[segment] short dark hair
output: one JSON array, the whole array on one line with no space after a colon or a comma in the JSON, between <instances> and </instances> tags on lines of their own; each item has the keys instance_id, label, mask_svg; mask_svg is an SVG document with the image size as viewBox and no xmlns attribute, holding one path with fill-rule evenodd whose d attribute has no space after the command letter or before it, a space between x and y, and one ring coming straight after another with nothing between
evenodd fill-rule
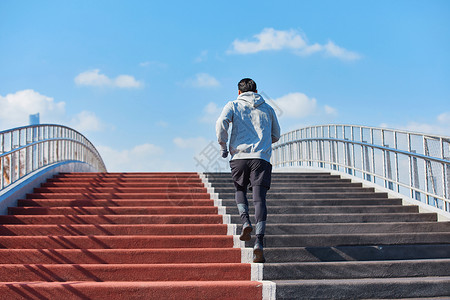
<instances>
[{"instance_id":1,"label":"short dark hair","mask_svg":"<svg viewBox=\"0 0 450 300\"><path fill-rule=\"evenodd\" d=\"M238 88L242 93L250 91L255 92L257 91L257 86L255 82L252 79L248 78L243 78L238 84Z\"/></svg>"}]
</instances>

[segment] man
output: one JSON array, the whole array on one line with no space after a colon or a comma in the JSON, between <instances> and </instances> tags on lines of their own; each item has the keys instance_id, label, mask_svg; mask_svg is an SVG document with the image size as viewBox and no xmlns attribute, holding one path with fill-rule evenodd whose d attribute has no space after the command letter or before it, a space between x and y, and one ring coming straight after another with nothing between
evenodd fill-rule
<instances>
[{"instance_id":1,"label":"man","mask_svg":"<svg viewBox=\"0 0 450 300\"><path fill-rule=\"evenodd\" d=\"M256 239L253 251L253 260L256 264L265 262L263 251L263 240L265 232L267 212L266 203L266 194L270 187L272 166L270 160L272 151L271 144L279 140L280 136L280 127L274 110L257 92L256 82L249 78L244 78L238 84L238 96L236 100L227 103L216 123L216 132L224 159L229 155L227 147L229 126L232 122L232 127L229 146L231 174L235 185L235 198L243 225L240 239L244 241L250 241L253 228L249 216L247 194L247 187L250 183L255 208L256 230Z\"/></svg>"}]
</instances>

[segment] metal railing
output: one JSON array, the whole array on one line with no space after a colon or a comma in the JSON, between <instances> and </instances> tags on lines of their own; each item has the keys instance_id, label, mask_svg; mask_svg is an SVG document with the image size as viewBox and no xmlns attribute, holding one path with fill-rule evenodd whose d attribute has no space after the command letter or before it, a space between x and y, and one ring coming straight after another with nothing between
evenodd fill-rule
<instances>
[{"instance_id":1,"label":"metal railing","mask_svg":"<svg viewBox=\"0 0 450 300\"><path fill-rule=\"evenodd\" d=\"M272 163L274 167L314 167L325 168L346 173L374 183L448 212L450 211L450 137L431 135L391 129L349 125L323 125L308 127L292 131L282 135L279 141L273 145Z\"/></svg>"},{"instance_id":2,"label":"metal railing","mask_svg":"<svg viewBox=\"0 0 450 300\"><path fill-rule=\"evenodd\" d=\"M29 174L37 170L58 162L71 161L75 161L87 163L99 171L106 172L106 168L100 155L96 149L88 139L78 132L68 127L57 125L36 125L16 128L0 132L0 190L1 190Z\"/></svg>"}]
</instances>

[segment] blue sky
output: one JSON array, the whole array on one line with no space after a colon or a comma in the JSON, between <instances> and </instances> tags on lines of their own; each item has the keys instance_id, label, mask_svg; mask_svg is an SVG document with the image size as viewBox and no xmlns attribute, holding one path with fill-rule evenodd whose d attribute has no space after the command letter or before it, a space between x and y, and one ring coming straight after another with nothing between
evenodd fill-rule
<instances>
[{"instance_id":1,"label":"blue sky","mask_svg":"<svg viewBox=\"0 0 450 300\"><path fill-rule=\"evenodd\" d=\"M209 152L215 144L214 123L223 106L237 96L237 81L248 76L257 82L259 91L271 99L270 103L278 107L282 132L310 125L334 123L390 127L450 136L450 1L425 0L387 1L132 1L22 1L0 0L0 130L28 124L28 114L40 112L42 123L59 123L75 128L91 140L101 153L110 171L202 171L214 164L226 165L226 161L213 159Z\"/></svg>"}]
</instances>

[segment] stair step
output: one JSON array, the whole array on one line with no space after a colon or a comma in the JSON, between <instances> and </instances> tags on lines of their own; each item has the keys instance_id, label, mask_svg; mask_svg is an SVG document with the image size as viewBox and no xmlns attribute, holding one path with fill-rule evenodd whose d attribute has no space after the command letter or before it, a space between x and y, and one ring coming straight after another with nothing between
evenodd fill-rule
<instances>
[{"instance_id":1,"label":"stair step","mask_svg":"<svg viewBox=\"0 0 450 300\"><path fill-rule=\"evenodd\" d=\"M305 280L310 279L344 279L367 278L386 278L409 277L425 277L450 276L450 259L428 259L426 260L409 260L371 261L351 261L329 262L309 262L287 263L268 263L264 264L264 280L290 280L301 279Z\"/></svg>"},{"instance_id":2,"label":"stair step","mask_svg":"<svg viewBox=\"0 0 450 300\"><path fill-rule=\"evenodd\" d=\"M75 224L55 224L51 225L46 224L42 225L0 225L0 236L32 236L55 235L116 235L200 235L227 235L228 226L225 224L190 224L187 226L184 224L147 224L143 225L139 224L114 225L110 224L91 224L87 225Z\"/></svg>"},{"instance_id":3,"label":"stair step","mask_svg":"<svg viewBox=\"0 0 450 300\"><path fill-rule=\"evenodd\" d=\"M143 182L123 181L125 182L116 181L118 182L98 182L86 181L82 182L64 181L59 181L51 180L53 181L48 181L42 184L41 187L46 188L60 188L64 187L83 188L103 188L112 188L120 187L127 188L185 188L183 187L192 188L204 188L204 184L199 180L195 180L195 182L186 183L168 182L164 181L159 183Z\"/></svg>"},{"instance_id":4,"label":"stair step","mask_svg":"<svg viewBox=\"0 0 450 300\"><path fill-rule=\"evenodd\" d=\"M71 214L100 215L108 214L127 215L191 215L213 215L218 213L217 207L209 206L172 207L159 206L155 207L110 207L112 206L104 207L80 206L75 207L71 206L69 207L9 207L8 210L9 214L14 215L60 215Z\"/></svg>"},{"instance_id":5,"label":"stair step","mask_svg":"<svg viewBox=\"0 0 450 300\"><path fill-rule=\"evenodd\" d=\"M173 179L186 178L193 178L198 179L198 174L194 172L160 172L162 173L154 172L132 172L128 173L124 172L119 172L113 173L115 172L101 173L91 173L74 172L70 173L60 173L54 176L56 178L143 178Z\"/></svg>"},{"instance_id":6,"label":"stair step","mask_svg":"<svg viewBox=\"0 0 450 300\"><path fill-rule=\"evenodd\" d=\"M305 178L297 180L293 180L288 178L272 178L271 182L271 186L276 186L279 184L285 184L294 185L297 183L301 184L310 183L349 183L352 181L349 179L342 179L338 177L323 178L321 177L314 178L310 177L312 178ZM219 184L228 184L232 186L233 182L231 178L223 178L221 179L208 179L209 181L212 185Z\"/></svg>"},{"instance_id":7,"label":"stair step","mask_svg":"<svg viewBox=\"0 0 450 300\"><path fill-rule=\"evenodd\" d=\"M84 193L145 193L205 193L207 192L206 188L202 187L153 187L149 188L139 187L42 187L40 188L35 188L34 193L42 194L51 193L61 194Z\"/></svg>"},{"instance_id":8,"label":"stair step","mask_svg":"<svg viewBox=\"0 0 450 300\"><path fill-rule=\"evenodd\" d=\"M153 177L127 177L123 178L111 177L101 177L97 178L95 177L91 178L83 177L57 177L46 180L50 183L56 182L75 183L87 183L91 184L110 183L114 183L119 185L128 183L161 184L187 184L196 183L194 184L202 183L201 179L197 177L177 178L168 177L170 178Z\"/></svg>"},{"instance_id":9,"label":"stair step","mask_svg":"<svg viewBox=\"0 0 450 300\"><path fill-rule=\"evenodd\" d=\"M341 182L343 181L321 182L317 182L313 181L306 183L302 182L298 182L292 183L294 182L284 183L277 183L271 186L271 190L282 189L293 187L296 188L311 187L316 188L323 187L327 188L332 187L363 187L362 183L354 183L349 181ZM213 183L214 188L229 188L233 189L232 181L225 183Z\"/></svg>"},{"instance_id":10,"label":"stair step","mask_svg":"<svg viewBox=\"0 0 450 300\"><path fill-rule=\"evenodd\" d=\"M305 234L346 234L369 233L407 233L430 232L450 232L450 222L393 222L389 223L377 223L376 225L371 223L328 223L300 224L290 223L266 224L266 234L269 235ZM242 225L237 225L237 232L241 233Z\"/></svg>"},{"instance_id":11,"label":"stair step","mask_svg":"<svg viewBox=\"0 0 450 300\"><path fill-rule=\"evenodd\" d=\"M272 214L331 214L345 213L347 214L360 213L418 213L419 211L417 206L393 206L395 205L387 206L376 205L368 206L349 206L344 205L340 206L278 206L270 207L269 212ZM238 210L236 206L232 207L227 207L225 211L229 214L238 214ZM250 214L254 214L254 207L250 205L249 210Z\"/></svg>"},{"instance_id":12,"label":"stair step","mask_svg":"<svg viewBox=\"0 0 450 300\"><path fill-rule=\"evenodd\" d=\"M275 224L278 223L366 223L389 222L419 222L423 221L428 222L433 221L437 221L437 215L433 213L391 213L378 214L380 213L366 214L359 213L351 214L304 214L300 215L288 214L271 215L270 210L267 218L268 222ZM231 222L237 224L241 223L240 216L238 215L231 215Z\"/></svg>"},{"instance_id":13,"label":"stair step","mask_svg":"<svg viewBox=\"0 0 450 300\"><path fill-rule=\"evenodd\" d=\"M426 297L449 297L450 276L444 276L442 277L419 277L397 278L381 278L359 279L348 279L328 280L324 279L314 280L278 280L274 281L276 285L276 295L277 299L297 299L300 294L302 299L328 299L331 297L335 299L403 299L410 298L423 299Z\"/></svg>"},{"instance_id":14,"label":"stair step","mask_svg":"<svg viewBox=\"0 0 450 300\"><path fill-rule=\"evenodd\" d=\"M364 235L358 234L325 234L281 235L265 236L266 247L320 247L335 246L358 245L386 245L409 244L419 243L426 244L433 244L450 243L450 232L427 232L425 233L365 233ZM251 242L247 242L248 246L251 246Z\"/></svg>"},{"instance_id":15,"label":"stair step","mask_svg":"<svg viewBox=\"0 0 450 300\"><path fill-rule=\"evenodd\" d=\"M33 281L55 281L59 282L70 281L184 281L187 279L194 281L235 280L250 280L250 264L232 263L207 263L197 264L191 264L87 264L28 264L24 265L18 264L3 264L0 270L0 282Z\"/></svg>"},{"instance_id":16,"label":"stair step","mask_svg":"<svg viewBox=\"0 0 450 300\"><path fill-rule=\"evenodd\" d=\"M281 247L265 248L264 253L267 262L276 262L280 263L297 262L310 262L333 261L367 261L390 260L427 259L448 258L450 251L450 244L407 244L403 245L385 245L363 246L346 246L324 247Z\"/></svg>"},{"instance_id":17,"label":"stair step","mask_svg":"<svg viewBox=\"0 0 450 300\"><path fill-rule=\"evenodd\" d=\"M333 199L337 198L341 199L362 198L368 197L369 198L388 198L386 193L359 192L331 193L322 192L310 193L300 193L302 192L294 193L287 193L271 192L269 191L267 195L267 199L275 199L279 200L284 199L296 199L300 200L307 199L305 200L312 199ZM219 197L222 199L234 199L235 195L233 191L233 193L219 193ZM249 192L248 198L252 198Z\"/></svg>"},{"instance_id":18,"label":"stair step","mask_svg":"<svg viewBox=\"0 0 450 300\"><path fill-rule=\"evenodd\" d=\"M363 198L345 199L341 199L337 198L338 199L280 199L269 199L265 202L268 207L285 206L337 206L343 205L348 206L375 205L402 205L402 199L392 198ZM234 199L222 199L222 205L228 207L236 208L236 203ZM250 201L253 197L248 197ZM250 204L250 207L254 206Z\"/></svg>"},{"instance_id":19,"label":"stair step","mask_svg":"<svg viewBox=\"0 0 450 300\"><path fill-rule=\"evenodd\" d=\"M223 224L223 217L220 215L0 215L0 224Z\"/></svg>"},{"instance_id":20,"label":"stair step","mask_svg":"<svg viewBox=\"0 0 450 300\"><path fill-rule=\"evenodd\" d=\"M78 193L32 193L27 195L27 199L67 199L78 200L101 199L210 199L210 195L206 193L154 193L150 194L146 193L86 193L82 194Z\"/></svg>"},{"instance_id":21,"label":"stair step","mask_svg":"<svg viewBox=\"0 0 450 300\"><path fill-rule=\"evenodd\" d=\"M165 199L136 200L132 199L120 199L108 200L104 199L82 200L58 199L22 199L18 201L18 206L25 207L35 206L40 207L60 207L69 206L76 207L83 206L102 207L107 206L112 207L151 206L155 207L160 206L174 206L178 207L193 206L214 206L214 201L210 199L177 199L176 201Z\"/></svg>"},{"instance_id":22,"label":"stair step","mask_svg":"<svg viewBox=\"0 0 450 300\"><path fill-rule=\"evenodd\" d=\"M95 236L0 236L0 247L12 249L120 249L140 249L171 248L220 248L233 247L233 237L226 235L210 235L200 236L202 235L174 236L150 235L104 236L97 235Z\"/></svg>"},{"instance_id":23,"label":"stair step","mask_svg":"<svg viewBox=\"0 0 450 300\"><path fill-rule=\"evenodd\" d=\"M281 188L279 187L274 187L269 190L269 194L279 194L314 193L369 193L367 192L374 193L374 188L350 187L300 187L292 186L290 187ZM219 188L215 187L214 190L215 193L223 194L227 194L234 193L235 191L234 187L230 187L226 188ZM40 192L42 189L39 189Z\"/></svg>"},{"instance_id":24,"label":"stair step","mask_svg":"<svg viewBox=\"0 0 450 300\"><path fill-rule=\"evenodd\" d=\"M8 300L29 299L85 299L108 300L119 300L128 299L133 300L144 299L148 299L150 294L152 299L222 299L251 300L257 300L261 299L262 291L262 286L261 282L253 281L186 281L125 281L103 282L88 281L46 282L0 282L0 294Z\"/></svg>"},{"instance_id":25,"label":"stair step","mask_svg":"<svg viewBox=\"0 0 450 300\"><path fill-rule=\"evenodd\" d=\"M241 249L237 248L208 248L198 249L180 248L178 249L0 249L0 263L3 264L101 264L170 264L205 263L241 263Z\"/></svg>"}]
</instances>

